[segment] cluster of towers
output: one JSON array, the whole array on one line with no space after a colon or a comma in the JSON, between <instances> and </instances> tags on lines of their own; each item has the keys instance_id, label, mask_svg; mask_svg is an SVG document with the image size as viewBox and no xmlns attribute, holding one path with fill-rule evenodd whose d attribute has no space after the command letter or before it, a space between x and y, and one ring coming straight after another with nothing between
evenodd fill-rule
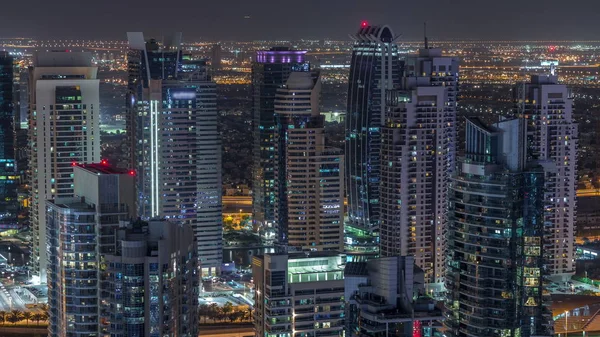
<instances>
[{"instance_id":1,"label":"cluster of towers","mask_svg":"<svg viewBox=\"0 0 600 337\"><path fill-rule=\"evenodd\" d=\"M47 284L50 308L50 336L112 335L117 336L174 334L180 336L196 336L198 295L200 273L215 274L221 265L222 255L221 170L221 145L217 127L216 86L210 77L205 60L196 60L183 52L181 33L161 42L145 39L142 33L128 33L128 87L126 103L126 156L117 169L101 158L99 79L90 53L62 52L37 52L28 73L28 132L32 241L32 273L37 282Z\"/></svg>"},{"instance_id":2,"label":"cluster of towers","mask_svg":"<svg viewBox=\"0 0 600 337\"><path fill-rule=\"evenodd\" d=\"M476 119L467 119L465 144L457 144L457 102L459 94L459 60L426 45L414 55L401 56L394 34L389 26L373 26L363 23L355 36L350 69L346 121L346 140L343 154L323 147L323 127L318 115L319 74L304 59L305 52L279 48L258 52L253 68L254 122L254 221L266 233L272 232L279 253L333 251L345 254L346 260L355 262L409 256L424 276L425 291L445 298L446 334L454 336L547 336L551 331L548 294L542 285L547 277L565 280L574 272L574 239L577 127L572 118L572 96L553 74L533 76L529 82L515 86L515 116L489 126ZM342 200L344 190L347 201L345 212ZM363 335L369 329L357 327Z\"/></svg>"}]
</instances>

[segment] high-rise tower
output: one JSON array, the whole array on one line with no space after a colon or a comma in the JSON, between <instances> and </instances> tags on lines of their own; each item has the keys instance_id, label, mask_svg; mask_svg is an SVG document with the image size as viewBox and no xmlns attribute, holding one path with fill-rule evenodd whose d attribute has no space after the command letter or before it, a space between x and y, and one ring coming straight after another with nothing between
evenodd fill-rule
<instances>
[{"instance_id":1,"label":"high-rise tower","mask_svg":"<svg viewBox=\"0 0 600 337\"><path fill-rule=\"evenodd\" d=\"M48 287L49 319L49 337L74 336L156 336L173 335L185 337L197 336L197 317L199 278L197 250L192 228L188 225L157 219L146 222L139 220L130 222L136 211L134 183L134 171L113 168L105 163L74 166L74 198L58 198L47 202L47 241L49 249Z\"/></svg>"},{"instance_id":2,"label":"high-rise tower","mask_svg":"<svg viewBox=\"0 0 600 337\"><path fill-rule=\"evenodd\" d=\"M19 183L19 178L17 172L15 150L15 109L14 107L15 97L13 82L13 57L7 52L0 52L0 175L2 178L0 181L0 215L0 222L7 218L14 220L16 214L18 201L17 200L17 190Z\"/></svg>"},{"instance_id":3,"label":"high-rise tower","mask_svg":"<svg viewBox=\"0 0 600 337\"><path fill-rule=\"evenodd\" d=\"M134 178L131 171L120 169L115 169L106 164L79 164L73 167L73 176L74 192L72 197L60 197L47 201L46 221L47 227L45 242L48 247L48 275L49 335L53 337L72 336L97 336L103 326L101 317L110 315L110 312L100 312L101 296L115 290L104 287L100 271L106 269L101 254L115 254L117 242L115 236L120 221L131 219L135 214Z\"/></svg>"},{"instance_id":4,"label":"high-rise tower","mask_svg":"<svg viewBox=\"0 0 600 337\"><path fill-rule=\"evenodd\" d=\"M257 51L256 58L252 66L253 123L253 183L252 187L253 203L253 220L261 229L272 233L272 227L275 219L274 210L276 199L276 193L274 173L274 158L275 116L274 103L277 90L285 84L292 71L309 71L309 64L305 60L306 51L292 50L285 47L275 47L268 50Z\"/></svg>"},{"instance_id":5,"label":"high-rise tower","mask_svg":"<svg viewBox=\"0 0 600 337\"><path fill-rule=\"evenodd\" d=\"M442 283L445 271L445 249L447 225L446 212L448 200L447 188L454 167L455 149L456 100L458 88L458 59L450 57L443 57L440 49L422 49L417 56L407 57L405 73L402 79L401 90L388 91L385 116L381 131L380 239L381 256L413 255L418 266L424 270L426 283Z\"/></svg>"},{"instance_id":6,"label":"high-rise tower","mask_svg":"<svg viewBox=\"0 0 600 337\"><path fill-rule=\"evenodd\" d=\"M357 34L353 35L354 41L350 71L346 120L346 140L345 144L346 172L346 187L348 202L348 221L345 226L349 253L376 254L378 247L378 239L380 208L379 190L381 165L380 153L381 145L381 128L386 108L385 93L400 84L401 66L398 56L398 50L392 30L387 26L371 26L363 22Z\"/></svg>"},{"instance_id":7,"label":"high-rise tower","mask_svg":"<svg viewBox=\"0 0 600 337\"><path fill-rule=\"evenodd\" d=\"M276 128L274 145L275 151L275 181L276 195L275 210L276 244L284 251L320 251L324 250L343 251L343 203L344 199L343 186L343 155L340 150L325 146L324 119L319 112L320 90L321 85L319 73L301 72L292 72L283 87L277 90L275 101L275 110Z\"/></svg>"},{"instance_id":8,"label":"high-rise tower","mask_svg":"<svg viewBox=\"0 0 600 337\"><path fill-rule=\"evenodd\" d=\"M548 307L550 296L543 285L551 252L547 251L551 229L545 225L545 168L537 162L527 160L526 149L526 127L524 119L506 120L488 127L476 119L468 119L466 125L466 137L465 156L460 160L450 186L448 270L446 281L448 293L447 302L446 335L455 337L480 336L552 336L552 314Z\"/></svg>"},{"instance_id":9,"label":"high-rise tower","mask_svg":"<svg viewBox=\"0 0 600 337\"><path fill-rule=\"evenodd\" d=\"M155 40L144 40L143 33L128 33L130 49L128 53L129 83L127 130L129 134L130 158L137 175L138 216L144 219L162 217L190 224L194 230L198 243L198 253L204 273L215 273L222 260L221 161L221 141L217 130L216 85L210 77L204 60L193 60L181 51L181 34L177 34L170 40L160 43Z\"/></svg>"},{"instance_id":10,"label":"high-rise tower","mask_svg":"<svg viewBox=\"0 0 600 337\"><path fill-rule=\"evenodd\" d=\"M29 72L29 129L31 184L31 222L33 230L32 257L33 274L37 281L46 283L47 250L46 241L46 200L73 196L73 166L77 163L91 163L100 161L99 81L97 77L97 67L92 66L92 55L88 53L62 52L39 52L34 55L33 67Z\"/></svg>"},{"instance_id":11,"label":"high-rise tower","mask_svg":"<svg viewBox=\"0 0 600 337\"><path fill-rule=\"evenodd\" d=\"M527 119L528 140L528 155L530 159L542 162L545 168L547 189L545 222L553 229L551 234L552 244L549 248L552 253L551 262L547 265L551 273L565 282L575 270L574 251L575 234L577 170L578 127L573 121L573 100L568 86L558 83L558 76L550 75L534 75L529 82L515 87L516 112Z\"/></svg>"}]
</instances>

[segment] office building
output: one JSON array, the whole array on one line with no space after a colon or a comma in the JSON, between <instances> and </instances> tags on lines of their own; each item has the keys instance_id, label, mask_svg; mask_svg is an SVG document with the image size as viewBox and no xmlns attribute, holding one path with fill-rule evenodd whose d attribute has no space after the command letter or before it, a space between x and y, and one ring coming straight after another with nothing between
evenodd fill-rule
<instances>
[{"instance_id":1,"label":"office building","mask_svg":"<svg viewBox=\"0 0 600 337\"><path fill-rule=\"evenodd\" d=\"M386 109L385 92L394 88L400 84L401 66L395 41L396 37L389 26L372 26L363 21L358 32L353 37L352 57L350 69L347 105L345 154L346 162L346 187L348 202L348 220L345 226L348 254L376 254L378 250L378 239L380 208L379 190L381 165L380 155L381 143L381 135L380 130Z\"/></svg>"},{"instance_id":2,"label":"office building","mask_svg":"<svg viewBox=\"0 0 600 337\"><path fill-rule=\"evenodd\" d=\"M73 169L74 197L60 197L47 201L46 232L47 237L44 246L48 246L48 293L49 315L49 336L55 337L70 336L102 336L100 325L102 319L99 315L103 292L109 289L102 289L102 274L104 263L103 254L115 254L117 245L115 233L119 226L119 221L128 220L135 216L134 176L127 170L115 169L105 164L77 164Z\"/></svg>"},{"instance_id":3,"label":"office building","mask_svg":"<svg viewBox=\"0 0 600 337\"><path fill-rule=\"evenodd\" d=\"M252 67L253 128L253 183L252 187L253 221L269 237L274 235L273 225L275 218L274 212L276 197L274 170L275 165L274 160L275 156L274 149L275 125L276 127L274 104L277 89L284 85L292 71L310 71L309 63L305 61L306 51L292 50L285 47L275 47L268 50L257 51Z\"/></svg>"},{"instance_id":4,"label":"office building","mask_svg":"<svg viewBox=\"0 0 600 337\"><path fill-rule=\"evenodd\" d=\"M528 155L531 160L537 160L545 163L547 188L545 222L553 228L551 236L552 244L549 248L552 252L551 261L547 266L554 277L563 281L568 280L575 270L574 253L576 209L578 128L573 119L573 100L570 90L564 85L558 83L558 76L552 75L533 75L530 82L519 85L515 88L517 113L527 119L528 137Z\"/></svg>"},{"instance_id":5,"label":"office building","mask_svg":"<svg viewBox=\"0 0 600 337\"><path fill-rule=\"evenodd\" d=\"M34 282L46 283L46 263L48 259L46 252L46 200L73 196L73 164L100 162L100 152L99 81L97 77L97 67L92 66L92 54L85 52L39 52L34 55L33 66L29 71L29 137L31 181L30 194L31 203L30 218L33 234L31 256L31 263L33 268Z\"/></svg>"},{"instance_id":6,"label":"office building","mask_svg":"<svg viewBox=\"0 0 600 337\"><path fill-rule=\"evenodd\" d=\"M422 49L417 56L407 58L401 90L388 91L386 112L381 131L380 242L381 256L414 255L416 264L425 271L425 283L443 285L445 269L445 249L447 225L446 213L448 200L447 188L454 165L456 124L456 100L458 88L458 59L450 57L443 57L440 49Z\"/></svg>"},{"instance_id":7,"label":"office building","mask_svg":"<svg viewBox=\"0 0 600 337\"><path fill-rule=\"evenodd\" d=\"M115 253L103 255L105 267L103 274L103 288L108 292L102 297L103 303L101 310L102 324L100 328L106 336L115 337L143 336L154 337L169 336L196 337L199 333L198 303L200 275L195 238L193 228L186 224L179 224L165 220L151 220L147 222L139 221L122 224L116 235L117 249Z\"/></svg>"},{"instance_id":8,"label":"office building","mask_svg":"<svg viewBox=\"0 0 600 337\"><path fill-rule=\"evenodd\" d=\"M441 309L436 307L436 301L426 295L424 285L424 272L415 264L413 256L396 256L371 259L365 262L350 262L346 264L344 272L346 308L346 336L432 336L440 328L443 317Z\"/></svg>"},{"instance_id":9,"label":"office building","mask_svg":"<svg viewBox=\"0 0 600 337\"><path fill-rule=\"evenodd\" d=\"M254 325L256 337L266 337L288 336L293 337L344 336L344 283L343 258L335 253L329 252L312 252L310 253L282 254L272 254L253 257L252 266L255 288L255 298Z\"/></svg>"},{"instance_id":10,"label":"office building","mask_svg":"<svg viewBox=\"0 0 600 337\"><path fill-rule=\"evenodd\" d=\"M460 159L450 186L448 269L446 284L448 293L446 304L448 310L446 323L446 336L552 336L552 314L549 307L550 295L544 286L551 251L550 229L545 222L545 189L547 185L544 163L527 160L525 119L506 120L488 127L476 119L468 119L466 126L465 157Z\"/></svg>"},{"instance_id":11,"label":"office building","mask_svg":"<svg viewBox=\"0 0 600 337\"><path fill-rule=\"evenodd\" d=\"M129 33L128 65L129 69L129 92L127 102L127 129L129 134L130 160L137 174L138 215L143 219L162 217L189 224L193 227L198 243L198 253L204 273L216 274L222 260L221 163L221 140L217 129L216 84L211 80L204 60L194 60L191 56L183 54L181 48L181 34L176 34L173 38L162 43L152 40L146 41L142 33Z\"/></svg>"},{"instance_id":12,"label":"office building","mask_svg":"<svg viewBox=\"0 0 600 337\"><path fill-rule=\"evenodd\" d=\"M14 101L15 99L13 77L13 57L7 52L0 52L0 196L0 223L12 222L16 222L16 214L18 206L17 195L17 191L19 184L19 178L16 165L15 146L15 120Z\"/></svg>"},{"instance_id":13,"label":"office building","mask_svg":"<svg viewBox=\"0 0 600 337\"><path fill-rule=\"evenodd\" d=\"M319 73L301 72L292 72L283 87L278 90L274 101L276 125L274 144L275 152L275 168L274 172L276 193L275 212L276 244L281 251L320 251L324 250L343 251L344 183L344 174L343 155L340 149L325 147L324 117L319 114L320 91L321 85Z\"/></svg>"}]
</instances>

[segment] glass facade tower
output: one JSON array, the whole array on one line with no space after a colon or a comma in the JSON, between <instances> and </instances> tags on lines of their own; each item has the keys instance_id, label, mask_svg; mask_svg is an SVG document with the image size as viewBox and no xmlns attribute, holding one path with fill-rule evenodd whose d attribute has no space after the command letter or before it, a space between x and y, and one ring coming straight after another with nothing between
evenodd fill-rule
<instances>
[{"instance_id":1,"label":"glass facade tower","mask_svg":"<svg viewBox=\"0 0 600 337\"><path fill-rule=\"evenodd\" d=\"M490 126L483 125L478 119L468 119L466 126L466 151L450 184L448 271L446 283L448 289L446 331L447 336L551 336L553 320L549 305L550 295L544 286L551 243L548 238L552 229L544 224L544 202L545 180L544 168L537 163L526 161L525 119L506 120Z\"/></svg>"},{"instance_id":2,"label":"glass facade tower","mask_svg":"<svg viewBox=\"0 0 600 337\"><path fill-rule=\"evenodd\" d=\"M389 26L373 26L363 23L358 33L353 36L354 41L350 71L346 120L346 139L345 146L346 168L346 187L348 202L348 220L345 225L347 252L355 254L377 254L380 217L380 203L379 196L381 163L380 158L381 138L380 131L386 106L385 98L386 90L390 90L400 83L401 69L397 46L394 42L395 37Z\"/></svg>"},{"instance_id":3,"label":"glass facade tower","mask_svg":"<svg viewBox=\"0 0 600 337\"><path fill-rule=\"evenodd\" d=\"M15 155L15 123L13 75L13 57L7 52L0 52L0 197L0 222L14 221L15 219L18 203L17 198L17 191L19 180L16 164Z\"/></svg>"},{"instance_id":4,"label":"glass facade tower","mask_svg":"<svg viewBox=\"0 0 600 337\"><path fill-rule=\"evenodd\" d=\"M269 237L274 235L274 229L276 193L274 172L275 168L275 156L274 141L276 124L274 103L277 90L285 84L292 71L310 71L309 63L305 61L306 51L291 50L285 47L275 47L268 50L257 51L255 60L252 66L253 127L253 181L252 185L253 205L253 222Z\"/></svg>"}]
</instances>

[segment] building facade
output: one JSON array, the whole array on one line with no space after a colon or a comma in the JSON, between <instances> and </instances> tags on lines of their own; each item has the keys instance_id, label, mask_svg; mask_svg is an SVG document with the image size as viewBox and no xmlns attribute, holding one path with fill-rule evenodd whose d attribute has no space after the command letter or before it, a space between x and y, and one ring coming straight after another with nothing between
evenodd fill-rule
<instances>
[{"instance_id":1,"label":"building facade","mask_svg":"<svg viewBox=\"0 0 600 337\"><path fill-rule=\"evenodd\" d=\"M378 250L379 217L380 213L379 194L381 163L380 157L381 139L380 130L386 108L385 93L400 84L401 70L397 46L394 41L396 37L388 26L371 26L363 22L357 34L353 36L354 42L350 70L346 120L346 137L345 146L346 168L346 187L348 202L348 221L346 226L347 253L358 254L376 254Z\"/></svg>"},{"instance_id":2,"label":"building facade","mask_svg":"<svg viewBox=\"0 0 600 337\"><path fill-rule=\"evenodd\" d=\"M284 86L278 90L274 101L276 125L274 144L275 152L275 183L276 193L275 212L276 244L283 251L301 250L306 251L320 251L324 250L343 251L344 183L343 155L340 150L325 146L324 119L319 113L320 91L321 84L319 74L307 72L292 72Z\"/></svg>"},{"instance_id":3,"label":"building facade","mask_svg":"<svg viewBox=\"0 0 600 337\"><path fill-rule=\"evenodd\" d=\"M285 84L291 72L310 71L309 63L305 61L306 51L292 50L285 47L275 47L268 50L257 51L252 67L253 131L253 183L252 187L253 219L255 225L262 229L270 238L274 233L274 229L276 193L274 171L275 164L274 160L275 114L274 102L277 90Z\"/></svg>"},{"instance_id":4,"label":"building facade","mask_svg":"<svg viewBox=\"0 0 600 337\"><path fill-rule=\"evenodd\" d=\"M346 264L344 273L346 308L346 336L428 336L433 337L441 326L441 322L444 318L441 309L435 306L435 301L425 293L423 271L414 262L414 256L394 256L371 259L365 262L350 262Z\"/></svg>"},{"instance_id":5,"label":"building facade","mask_svg":"<svg viewBox=\"0 0 600 337\"><path fill-rule=\"evenodd\" d=\"M31 260L35 282L46 283L46 264L48 260L46 253L46 200L74 196L73 169L75 163L89 163L100 162L100 152L99 81L97 77L97 67L92 66L92 55L88 53L62 52L39 52L34 55L33 66L29 72L29 139L31 179L30 195L31 203L30 220L33 231Z\"/></svg>"},{"instance_id":6,"label":"building facade","mask_svg":"<svg viewBox=\"0 0 600 337\"><path fill-rule=\"evenodd\" d=\"M127 101L128 117L127 122L130 150L129 158L137 175L138 215L144 219L162 217L189 224L193 227L198 243L198 255L205 273L212 274L216 273L222 261L221 157L221 140L217 129L216 84L210 79L205 60L194 60L188 55L183 54L181 48L181 34L177 34L170 40L162 44L154 40L145 40L142 33L129 33L128 65L129 69L129 92Z\"/></svg>"},{"instance_id":7,"label":"building facade","mask_svg":"<svg viewBox=\"0 0 600 337\"><path fill-rule=\"evenodd\" d=\"M17 100L14 88L14 80L13 57L7 52L0 52L0 194L2 197L0 200L0 222L16 222L16 213L18 208L17 191L20 181L16 165L15 144L15 109L14 104Z\"/></svg>"},{"instance_id":8,"label":"building facade","mask_svg":"<svg viewBox=\"0 0 600 337\"><path fill-rule=\"evenodd\" d=\"M544 285L551 253L550 229L545 222L545 169L536 162L528 161L526 157L526 124L524 119L506 120L488 127L476 119L468 119L466 126L465 156L460 160L450 186L448 270L446 282L448 292L447 303L446 336L552 336L553 327L552 314L549 306L550 296Z\"/></svg>"},{"instance_id":9,"label":"building facade","mask_svg":"<svg viewBox=\"0 0 600 337\"><path fill-rule=\"evenodd\" d=\"M448 198L447 190L455 160L456 102L458 87L458 59L450 57L443 57L440 49L422 49L417 56L408 57L401 90L388 91L385 117L381 129L380 250L381 256L414 255L416 264L425 271L425 283L442 285L445 272L445 254L447 222L446 213Z\"/></svg>"},{"instance_id":10,"label":"building facade","mask_svg":"<svg viewBox=\"0 0 600 337\"><path fill-rule=\"evenodd\" d=\"M200 274L194 231L189 225L176 223L164 220L151 220L147 222L139 221L123 224L116 234L117 250L112 254L103 255L105 269L102 280L104 292L101 310L101 329L108 332L105 336L116 337L143 336L154 337L169 336L196 337L199 333L198 305Z\"/></svg>"},{"instance_id":11,"label":"building facade","mask_svg":"<svg viewBox=\"0 0 600 337\"><path fill-rule=\"evenodd\" d=\"M552 252L551 261L548 265L552 276L566 281L575 272L574 248L575 236L577 169L578 126L573 120L573 100L570 90L564 85L558 83L558 76L550 75L534 75L529 82L516 87L514 91L517 95L515 99L517 113L527 119L528 139L528 155L530 159L542 162L545 168L547 185L545 222L553 227L551 237L553 244L549 248Z\"/></svg>"},{"instance_id":12,"label":"building facade","mask_svg":"<svg viewBox=\"0 0 600 337\"><path fill-rule=\"evenodd\" d=\"M178 224L164 220L132 221L136 214L135 174L132 170L116 169L104 163L96 164L78 164L74 169L74 197L57 199L48 201L47 217L48 273L49 336L96 336L109 337L148 336L158 337L166 335L193 337L198 335L197 307L198 303L199 273L196 243L192 228L185 224Z\"/></svg>"},{"instance_id":13,"label":"building facade","mask_svg":"<svg viewBox=\"0 0 600 337\"><path fill-rule=\"evenodd\" d=\"M255 298L254 325L256 337L276 337L280 336L301 337L334 336L344 336L344 286L342 256L331 252L311 252L313 253L281 254L271 254L253 257L252 265L255 287Z\"/></svg>"},{"instance_id":14,"label":"building facade","mask_svg":"<svg viewBox=\"0 0 600 337\"><path fill-rule=\"evenodd\" d=\"M116 249L115 233L119 226L119 221L131 219L135 215L134 178L129 171L115 169L105 164L78 164L74 169L74 197L60 197L47 202L46 222L47 226L45 246L47 245L48 273L49 336L55 337L74 336L111 336L101 328L101 315L100 308L103 292L107 290L102 288L102 256L107 253L114 254Z\"/></svg>"}]
</instances>

